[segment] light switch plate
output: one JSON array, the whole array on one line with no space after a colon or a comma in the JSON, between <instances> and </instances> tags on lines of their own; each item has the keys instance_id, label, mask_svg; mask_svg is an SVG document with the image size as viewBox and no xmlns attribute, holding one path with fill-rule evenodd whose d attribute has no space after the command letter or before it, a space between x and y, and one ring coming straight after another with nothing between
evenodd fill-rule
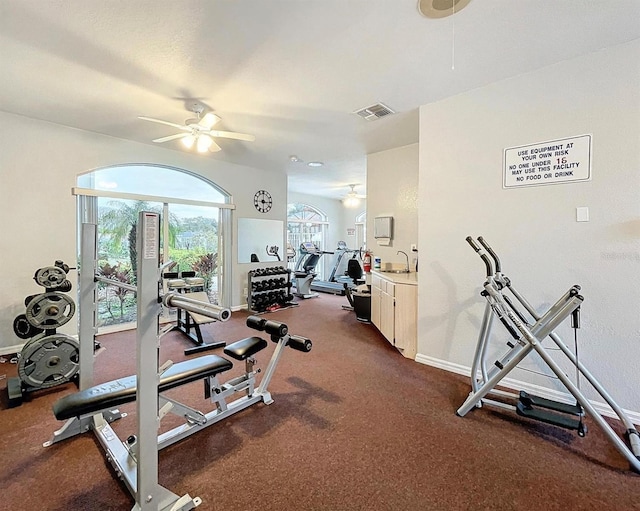
<instances>
[{"instance_id":1,"label":"light switch plate","mask_svg":"<svg viewBox=\"0 0 640 511\"><path fill-rule=\"evenodd\" d=\"M577 207L576 210L576 221L579 222L588 222L589 220L589 208L587 207Z\"/></svg>"}]
</instances>

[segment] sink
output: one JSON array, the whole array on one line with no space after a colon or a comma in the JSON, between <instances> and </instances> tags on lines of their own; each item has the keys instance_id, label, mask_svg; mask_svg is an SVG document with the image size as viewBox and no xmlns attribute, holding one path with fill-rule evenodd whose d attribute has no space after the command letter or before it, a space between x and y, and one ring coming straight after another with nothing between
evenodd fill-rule
<instances>
[{"instance_id":1,"label":"sink","mask_svg":"<svg viewBox=\"0 0 640 511\"><path fill-rule=\"evenodd\" d=\"M388 273L403 274L407 274L411 272L408 270L380 270L381 272Z\"/></svg>"}]
</instances>

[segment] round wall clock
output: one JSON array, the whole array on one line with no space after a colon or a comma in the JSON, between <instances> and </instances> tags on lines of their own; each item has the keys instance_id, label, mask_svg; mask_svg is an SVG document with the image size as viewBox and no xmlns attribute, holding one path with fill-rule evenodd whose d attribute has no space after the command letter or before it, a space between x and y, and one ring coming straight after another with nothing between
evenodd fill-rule
<instances>
[{"instance_id":1,"label":"round wall clock","mask_svg":"<svg viewBox=\"0 0 640 511\"><path fill-rule=\"evenodd\" d=\"M271 210L272 204L272 198L269 192L265 190L259 190L254 197L254 205L256 209L260 212L265 213Z\"/></svg>"}]
</instances>

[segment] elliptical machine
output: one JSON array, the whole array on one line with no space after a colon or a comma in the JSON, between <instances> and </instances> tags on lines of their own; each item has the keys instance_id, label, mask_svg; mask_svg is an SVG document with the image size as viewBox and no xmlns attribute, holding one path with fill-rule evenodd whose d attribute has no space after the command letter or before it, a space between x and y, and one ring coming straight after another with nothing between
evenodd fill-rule
<instances>
[{"instance_id":1,"label":"elliptical machine","mask_svg":"<svg viewBox=\"0 0 640 511\"><path fill-rule=\"evenodd\" d=\"M323 254L330 253L321 250L312 242L303 242L299 248L300 256L296 264L294 271L294 280L296 289L294 295L304 299L316 297L319 294L311 290L311 285L317 274L315 270L320 258Z\"/></svg>"}]
</instances>

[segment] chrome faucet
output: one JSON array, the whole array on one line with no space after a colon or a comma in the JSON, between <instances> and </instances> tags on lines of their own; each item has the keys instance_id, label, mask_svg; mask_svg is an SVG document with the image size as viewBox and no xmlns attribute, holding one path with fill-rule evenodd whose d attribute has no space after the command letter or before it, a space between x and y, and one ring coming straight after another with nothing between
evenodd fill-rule
<instances>
[{"instance_id":1,"label":"chrome faucet","mask_svg":"<svg viewBox=\"0 0 640 511\"><path fill-rule=\"evenodd\" d=\"M411 272L410 271L409 264L409 260L408 255L406 252L399 250L401 251L397 251L397 255L401 253L406 256L406 267L404 271L407 273Z\"/></svg>"}]
</instances>

